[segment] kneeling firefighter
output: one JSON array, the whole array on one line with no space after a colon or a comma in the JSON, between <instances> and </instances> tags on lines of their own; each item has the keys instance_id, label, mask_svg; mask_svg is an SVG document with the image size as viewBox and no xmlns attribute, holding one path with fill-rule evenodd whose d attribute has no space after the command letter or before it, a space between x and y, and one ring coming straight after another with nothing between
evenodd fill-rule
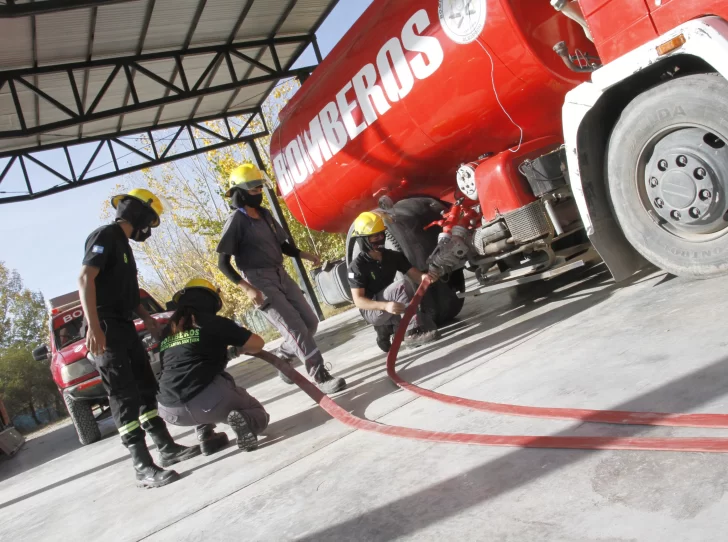
<instances>
[{"instance_id":1,"label":"kneeling firefighter","mask_svg":"<svg viewBox=\"0 0 728 542\"><path fill-rule=\"evenodd\" d=\"M257 435L268 426L269 416L260 402L248 394L246 390L236 385L232 376L225 371L228 360L227 352L228 346L237 347L238 353L254 354L263 349L264 340L229 319L216 315L223 305L218 288L206 279L196 278L188 282L173 298L177 308L164 330L160 350L162 371L159 382L160 390L158 396L160 416L173 425L197 426L196 432L204 455L215 453L229 442L226 434L214 432L215 423L226 423L236 432L238 448L252 452L257 446Z\"/></svg>"},{"instance_id":2,"label":"kneeling firefighter","mask_svg":"<svg viewBox=\"0 0 728 542\"><path fill-rule=\"evenodd\" d=\"M152 371L149 358L135 327L134 320L137 316L142 318L147 329L159 339L158 325L141 303L136 266L129 239L143 243L159 224L163 206L154 194L144 189L134 189L125 194L114 196L110 202L116 210L116 221L92 232L86 240L85 253L79 281L79 293L87 324L86 342L109 398L109 405L123 444L128 448L132 457L138 485L145 487L159 487L179 479L179 474L172 470L164 470L154 463L145 443L145 433L150 435L158 449L161 467L166 467L200 454L200 446L185 447L175 443L158 413L156 397L157 383Z\"/></svg>"},{"instance_id":3,"label":"kneeling firefighter","mask_svg":"<svg viewBox=\"0 0 728 542\"><path fill-rule=\"evenodd\" d=\"M415 290L412 283L404 278L394 281L397 271L401 272L415 284L419 284L427 274L413 267L404 254L385 248L386 234L386 226L379 212L363 212L355 219L352 237L356 237L361 250L348 269L348 279L354 303L366 321L374 326L377 333L377 343L381 350L388 352L391 346L391 338L401 320L401 316L414 296ZM424 311L418 311L409 324L404 341L411 346L417 346L439 339L439 334L433 321ZM438 278L433 275L429 275L433 282Z\"/></svg>"},{"instance_id":4,"label":"kneeling firefighter","mask_svg":"<svg viewBox=\"0 0 728 542\"><path fill-rule=\"evenodd\" d=\"M290 363L296 356L303 362L310 377L314 380L321 391L328 394L343 390L346 386L345 379L331 375L324 365L323 357L314 339L318 324L318 320L299 287L283 268L283 255L303 258L318 264L320 260L316 256L300 250L294 246L268 210L262 207L263 196L262 188L268 177L252 164L245 164L233 169L230 178L230 187L225 195L230 198L233 211L226 223L217 250L219 254L218 266L225 276L243 289L254 305L280 333L285 340L277 355ZM231 265L231 257L235 257L235 264L245 277L241 277Z\"/></svg>"}]
</instances>

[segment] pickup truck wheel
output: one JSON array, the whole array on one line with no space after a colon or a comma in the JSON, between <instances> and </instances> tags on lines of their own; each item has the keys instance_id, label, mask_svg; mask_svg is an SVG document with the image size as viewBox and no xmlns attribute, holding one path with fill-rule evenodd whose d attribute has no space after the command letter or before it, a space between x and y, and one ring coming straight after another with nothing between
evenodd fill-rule
<instances>
[{"instance_id":1,"label":"pickup truck wheel","mask_svg":"<svg viewBox=\"0 0 728 542\"><path fill-rule=\"evenodd\" d=\"M92 410L92 403L88 401L78 401L65 394L63 396L68 411L78 434L79 440L82 445L88 445L101 439L101 433Z\"/></svg>"},{"instance_id":2,"label":"pickup truck wheel","mask_svg":"<svg viewBox=\"0 0 728 542\"><path fill-rule=\"evenodd\" d=\"M728 82L713 73L687 76L658 85L635 98L623 111L611 135L607 151L606 172L609 193L614 214L628 240L644 257L657 266L675 275L699 278L707 278L728 273L728 127Z\"/></svg>"}]
</instances>

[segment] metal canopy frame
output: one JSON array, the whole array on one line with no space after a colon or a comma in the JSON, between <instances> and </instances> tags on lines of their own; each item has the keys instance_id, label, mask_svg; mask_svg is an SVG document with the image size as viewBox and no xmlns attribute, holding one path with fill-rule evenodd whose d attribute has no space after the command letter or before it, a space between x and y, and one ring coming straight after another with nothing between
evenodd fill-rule
<instances>
[{"instance_id":1,"label":"metal canopy frame","mask_svg":"<svg viewBox=\"0 0 728 542\"><path fill-rule=\"evenodd\" d=\"M184 52L184 60L197 56L212 57L200 76L194 79L188 77L182 58L183 54L178 51L143 54L117 58L89 61L0 72L0 90L7 84L13 97L14 109L22 129L16 130L0 130L0 138L22 137L40 134L89 122L124 115L138 111L176 103L193 98L200 98L222 92L298 76L302 74L309 74L316 66L311 66L293 70L281 67L279 62L275 67L268 66L242 52L246 49L264 47L273 52L276 45L287 44L308 45L312 40L310 36L296 36L276 39L249 41L226 45L195 48ZM23 86L33 93L34 98L43 100L68 118L64 120L28 127L25 122L25 112L18 98L17 88ZM46 74L67 75L76 105L73 109L68 107L30 82L29 77ZM74 71L92 68L111 68L110 72L100 89L89 97L91 104L84 108ZM118 76L125 78L133 102L120 107L98 110L99 105ZM143 76L167 90L166 95L160 98L143 100L137 94L134 72L137 78ZM154 69L161 65L156 61L175 62L176 72L181 84L175 84ZM222 64L227 68L231 83L213 84L212 80ZM249 65L248 71L241 78L232 62L234 56ZM246 77L254 67L266 72L264 76ZM154 62L145 68L145 62ZM0 153L1 158L9 153ZM156 128L152 122L149 128Z\"/></svg>"},{"instance_id":2,"label":"metal canopy frame","mask_svg":"<svg viewBox=\"0 0 728 542\"><path fill-rule=\"evenodd\" d=\"M236 36L254 5L267 0L244 0L232 29L221 44L196 47L190 45L205 8L214 0L198 0L182 45L174 50L143 52L155 5L162 0L149 0L134 54L98 59L92 58L95 25L99 10L108 5L134 3L143 0L39 0L27 3L0 0L0 18L23 17L30 19L33 38L32 66L0 71L0 92L7 91L12 97L12 114L17 120L17 125L0 128L0 164L0 204L34 199L234 144L249 143L269 134L267 127L254 133L247 128L255 117L263 121L261 105L280 81L295 77L303 82L316 66L309 66L294 70L290 68L305 49L311 45L319 63L321 56L315 33L339 0L330 0L308 34L276 36L300 0L290 0L283 6L267 38L235 41ZM35 40L37 15L83 8L91 13L86 60L39 66ZM51 76L67 80L73 95L64 100L38 84L38 77ZM169 122L162 121L164 108L185 102L194 104L188 118ZM253 106L232 110L240 91L255 85L264 88ZM218 114L198 113L204 98L224 93L231 94ZM59 181L54 187L40 187L26 167L31 163L43 169ZM142 128L124 129L124 116L150 110L150 123ZM126 84L122 105L104 106L104 100L112 85ZM64 173L52 165L44 151L63 149L70 172ZM118 118L114 129L104 129L102 133L83 134L83 127L90 123ZM113 170L100 172L91 165L103 149L107 149L113 160ZM121 146L141 159L141 163L123 166L113 152ZM71 156L93 143L93 152L85 167L74 167ZM103 85L92 92L89 88L89 70L108 71ZM18 185L24 180L25 191L6 193L3 185L11 173ZM143 137L150 149L145 152L123 140L128 136ZM220 120L227 126L228 134L210 131L203 123ZM160 149L152 134L167 129L171 139ZM283 65L275 48L295 46L288 61ZM196 145L192 131L206 134L214 143L207 145ZM40 119L40 104L45 112L52 111L51 121L31 123L27 119ZM181 137L186 132L194 148L181 150ZM139 92L140 83L157 89L152 97ZM198 73L190 73L187 62L198 58ZM234 120L240 121L241 114L246 121L245 129L231 128ZM19 90L25 93L26 99L20 100Z\"/></svg>"},{"instance_id":3,"label":"metal canopy frame","mask_svg":"<svg viewBox=\"0 0 728 542\"><path fill-rule=\"evenodd\" d=\"M276 36L299 1L288 0L266 39L234 41L255 2L268 0L242 0L240 13L223 44L191 48L194 34L209 0L197 0L195 11L181 46L174 50L143 53L156 3L165 0L148 0L134 53L95 60L92 56L98 11L108 5L140 2L144 0L41 0L19 3L14 0L0 0L0 21L7 18L29 19L32 39L32 67L0 71L0 90L9 89L18 126L0 129L0 143L12 142L0 151L0 204L30 200L232 145L248 143L259 168L264 164L255 140L269 134L261 107L279 81L293 76L304 82L315 66L292 70L292 66L307 47L312 46L318 64L322 59L315 33L339 0L330 0L307 34ZM40 66L37 42L37 19L45 14L74 10L90 11L86 60ZM72 103L64 102L39 84L39 76L66 77L72 91ZM295 257L294 265L299 281L319 319L325 319L300 257ZM241 90L254 85L267 85L254 106L235 110L234 105ZM16 195L4 193L2 184L10 172L19 166L27 192ZM186 119L162 122L163 108L194 100L194 105ZM198 114L204 98L231 91L230 97L217 114ZM121 106L103 108L103 101L113 83L119 79L127 84ZM125 116L154 108L158 109L150 123L140 128L124 129ZM60 181L54 186L38 189L27 169L31 163ZM89 71L100 68L110 70L103 84L95 92L89 92ZM104 129L101 133L83 134L87 123L118 118L114 129ZM63 150L68 168L67 174L48 161L44 151ZM186 59L210 57L201 74L193 76L185 65ZM290 233L275 195L268 189L267 194L277 221ZM80 167L75 167L71 155L82 147L94 149ZM163 92L161 96L145 97L139 90L142 81L148 86L152 82ZM275 48L282 45L296 45L287 63L282 63ZM135 156L137 163L123 165L115 152L119 149ZM40 123L41 103L56 114L51 121ZM92 168L102 151L107 151L112 163ZM20 100L19 89L31 95L32 111ZM158 70L165 62L174 64L170 77ZM130 136L146 142L142 147L127 142ZM227 78L217 82L216 77L220 69L227 70ZM72 129L76 136L56 133L63 129ZM29 112L37 121L32 127L27 121ZM218 120L216 131L204 124ZM269 52L272 63L263 62L264 53ZM168 135L160 140L153 137L161 131ZM203 134L203 144L198 144L197 134ZM257 48L258 52L253 57L247 52ZM12 138L26 138L17 145ZM254 124L263 128L255 131L250 128Z\"/></svg>"}]
</instances>

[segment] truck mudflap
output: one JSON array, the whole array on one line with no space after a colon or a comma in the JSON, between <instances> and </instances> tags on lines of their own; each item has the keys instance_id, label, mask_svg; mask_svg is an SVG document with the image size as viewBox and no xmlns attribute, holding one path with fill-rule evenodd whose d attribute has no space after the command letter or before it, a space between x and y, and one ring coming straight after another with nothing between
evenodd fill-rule
<instances>
[{"instance_id":1,"label":"truck mudflap","mask_svg":"<svg viewBox=\"0 0 728 542\"><path fill-rule=\"evenodd\" d=\"M612 214L605 186L603 153L609 134L602 133L599 123L591 123L590 119L598 117L600 108L607 107L605 96L609 90L644 70L668 58L680 55L690 55L701 59L728 80L728 23L719 17L704 17L679 26L648 43L603 66L592 74L592 81L580 85L567 93L562 111L562 120L571 188L585 228L592 244L604 261L616 281L624 280L646 265L646 261L630 245ZM658 48L672 40L676 47L662 54Z\"/></svg>"}]
</instances>

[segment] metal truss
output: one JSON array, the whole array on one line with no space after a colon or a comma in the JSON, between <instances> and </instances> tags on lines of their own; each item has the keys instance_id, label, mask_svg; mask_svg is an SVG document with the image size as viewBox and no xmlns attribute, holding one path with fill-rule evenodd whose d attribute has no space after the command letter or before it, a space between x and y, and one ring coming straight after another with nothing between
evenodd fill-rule
<instances>
[{"instance_id":1,"label":"metal truss","mask_svg":"<svg viewBox=\"0 0 728 542\"><path fill-rule=\"evenodd\" d=\"M137 111L168 105L195 98L201 99L209 95L268 82L273 83L283 79L310 73L315 66L292 70L281 67L276 54L271 54L276 66L271 67L244 53L246 49L266 47L273 51L277 45L296 43L307 46L312 40L310 35L242 42L189 49L182 53L173 51L47 66L0 72L0 90L7 84L13 99L14 107L21 129L0 130L0 138L25 137L111 117L116 117ZM26 115L18 97L18 87L24 87L51 105L68 118L63 120L30 126L25 122ZM29 81L30 77L43 74L64 74L68 77L75 104L73 108L67 106ZM90 104L84 107L73 70L112 68L105 81L98 91L87 100ZM123 106L102 110L97 109L116 77L125 77L133 102ZM139 73L169 92L160 98L148 99L138 91ZM193 79L188 77L189 70L185 68L183 60L200 54L211 58L200 76ZM179 82L172 82L153 70L160 60L174 62ZM250 66L245 76L256 67L266 74L243 79L236 71L232 61L232 57L242 60ZM223 67L229 71L230 83L212 84L213 72Z\"/></svg>"},{"instance_id":2,"label":"metal truss","mask_svg":"<svg viewBox=\"0 0 728 542\"><path fill-rule=\"evenodd\" d=\"M87 7L94 7L125 2L135 1L137 0L44 0L27 3L19 3L14 0L5 0L0 3L0 18L11 18L38 15Z\"/></svg>"},{"instance_id":3,"label":"metal truss","mask_svg":"<svg viewBox=\"0 0 728 542\"><path fill-rule=\"evenodd\" d=\"M164 137L155 138L151 130L138 130L85 139L82 144L58 144L47 146L43 150L60 149L64 151L70 176L50 164L46 153L34 154L38 149L27 149L23 151L11 151L0 154L0 159L9 158L0 171L0 204L22 201L41 197L174 161L236 144L251 143L256 139L269 134L261 109L232 111L222 118L218 115L202 117L188 121L154 127L155 134L163 133ZM31 162L60 180L57 185L39 190L33 188L34 180L27 170ZM93 152L83 168L74 167L71 157L74 147L93 143ZM11 172L23 179L27 190L23 194L8 193L3 190L3 183ZM106 168L90 169L103 149L107 149L111 159ZM117 153L121 149L128 155L134 155L138 163L123 165ZM251 126L254 122L263 128L253 131ZM205 124L216 120L218 129ZM143 140L143 144L134 144L133 140Z\"/></svg>"}]
</instances>

